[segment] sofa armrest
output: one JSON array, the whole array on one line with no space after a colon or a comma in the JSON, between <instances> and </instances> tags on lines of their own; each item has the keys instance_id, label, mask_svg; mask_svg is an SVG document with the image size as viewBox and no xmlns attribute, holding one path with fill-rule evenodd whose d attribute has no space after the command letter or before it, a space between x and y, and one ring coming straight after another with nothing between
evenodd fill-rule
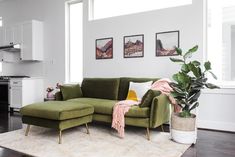
<instances>
[{"instance_id":1,"label":"sofa armrest","mask_svg":"<svg viewBox=\"0 0 235 157\"><path fill-rule=\"evenodd\" d=\"M169 121L170 117L170 103L168 98L169 97L164 94L161 94L153 99L151 107L150 116L150 128L155 128Z\"/></svg>"},{"instance_id":2,"label":"sofa armrest","mask_svg":"<svg viewBox=\"0 0 235 157\"><path fill-rule=\"evenodd\" d=\"M57 92L55 94L55 100L58 101L62 101L63 99L63 97L61 91Z\"/></svg>"}]
</instances>

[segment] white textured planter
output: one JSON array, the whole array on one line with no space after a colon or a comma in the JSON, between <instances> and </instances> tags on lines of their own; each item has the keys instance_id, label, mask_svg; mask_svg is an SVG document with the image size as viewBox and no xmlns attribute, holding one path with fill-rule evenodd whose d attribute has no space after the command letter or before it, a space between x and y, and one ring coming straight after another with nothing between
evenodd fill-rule
<instances>
[{"instance_id":1,"label":"white textured planter","mask_svg":"<svg viewBox=\"0 0 235 157\"><path fill-rule=\"evenodd\" d=\"M189 144L196 143L197 136L196 121L196 116L194 115L190 118L183 118L178 116L178 114L173 113L171 117L171 136L174 141L180 143L185 144Z\"/></svg>"},{"instance_id":2,"label":"white textured planter","mask_svg":"<svg viewBox=\"0 0 235 157\"><path fill-rule=\"evenodd\" d=\"M173 129L171 129L171 133L172 139L176 142L184 144L190 144L194 143L195 145L196 141L196 131L181 131Z\"/></svg>"}]
</instances>

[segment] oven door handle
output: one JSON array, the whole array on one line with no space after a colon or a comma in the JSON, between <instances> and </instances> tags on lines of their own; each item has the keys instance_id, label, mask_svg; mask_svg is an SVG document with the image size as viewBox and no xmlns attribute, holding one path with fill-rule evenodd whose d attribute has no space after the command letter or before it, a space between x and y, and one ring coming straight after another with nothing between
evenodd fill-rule
<instances>
[{"instance_id":1,"label":"oven door handle","mask_svg":"<svg viewBox=\"0 0 235 157\"><path fill-rule=\"evenodd\" d=\"M8 82L0 82L0 85L8 85L10 83Z\"/></svg>"}]
</instances>

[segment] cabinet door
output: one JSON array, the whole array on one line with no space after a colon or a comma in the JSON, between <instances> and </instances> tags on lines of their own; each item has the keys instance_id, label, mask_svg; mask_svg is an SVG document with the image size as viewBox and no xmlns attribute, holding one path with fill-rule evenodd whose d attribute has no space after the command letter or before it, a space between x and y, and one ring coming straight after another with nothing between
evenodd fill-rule
<instances>
[{"instance_id":1,"label":"cabinet door","mask_svg":"<svg viewBox=\"0 0 235 157\"><path fill-rule=\"evenodd\" d=\"M21 108L22 106L22 87L11 87L10 92L10 107L15 108Z\"/></svg>"},{"instance_id":2,"label":"cabinet door","mask_svg":"<svg viewBox=\"0 0 235 157\"><path fill-rule=\"evenodd\" d=\"M4 28L0 28L0 46L3 46L5 42L5 29Z\"/></svg>"},{"instance_id":3,"label":"cabinet door","mask_svg":"<svg viewBox=\"0 0 235 157\"><path fill-rule=\"evenodd\" d=\"M11 27L7 27L5 30L5 45L10 45L8 44L13 43L13 28Z\"/></svg>"},{"instance_id":4,"label":"cabinet door","mask_svg":"<svg viewBox=\"0 0 235 157\"><path fill-rule=\"evenodd\" d=\"M32 60L33 56L32 55L32 23L30 22L26 23L25 22L22 26L22 34L23 38L22 38L21 59L24 60Z\"/></svg>"},{"instance_id":5,"label":"cabinet door","mask_svg":"<svg viewBox=\"0 0 235 157\"><path fill-rule=\"evenodd\" d=\"M20 53L11 53L13 52L0 51L0 61L9 62L16 62L20 60Z\"/></svg>"},{"instance_id":6,"label":"cabinet door","mask_svg":"<svg viewBox=\"0 0 235 157\"><path fill-rule=\"evenodd\" d=\"M13 27L13 33L14 37L13 42L14 44L18 44L22 43L22 29L21 25L17 25Z\"/></svg>"}]
</instances>

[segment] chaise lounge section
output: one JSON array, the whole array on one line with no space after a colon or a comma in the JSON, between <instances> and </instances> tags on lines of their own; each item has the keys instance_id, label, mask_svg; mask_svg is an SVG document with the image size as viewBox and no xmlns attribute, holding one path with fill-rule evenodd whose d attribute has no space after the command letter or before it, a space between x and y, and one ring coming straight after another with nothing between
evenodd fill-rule
<instances>
[{"instance_id":1,"label":"chaise lounge section","mask_svg":"<svg viewBox=\"0 0 235 157\"><path fill-rule=\"evenodd\" d=\"M29 132L30 126L30 125L34 125L44 127L51 128L59 130L59 144L61 144L62 140L62 131L66 129L70 128L84 124L86 125L87 133L89 134L88 126L87 124L91 122L92 120L92 115L94 112L94 107L87 104L79 104L75 102L52 101L51 101L49 102L38 103L32 104L22 108L19 112L23 115L22 119L23 123L28 124L25 135L27 136Z\"/></svg>"}]
</instances>

